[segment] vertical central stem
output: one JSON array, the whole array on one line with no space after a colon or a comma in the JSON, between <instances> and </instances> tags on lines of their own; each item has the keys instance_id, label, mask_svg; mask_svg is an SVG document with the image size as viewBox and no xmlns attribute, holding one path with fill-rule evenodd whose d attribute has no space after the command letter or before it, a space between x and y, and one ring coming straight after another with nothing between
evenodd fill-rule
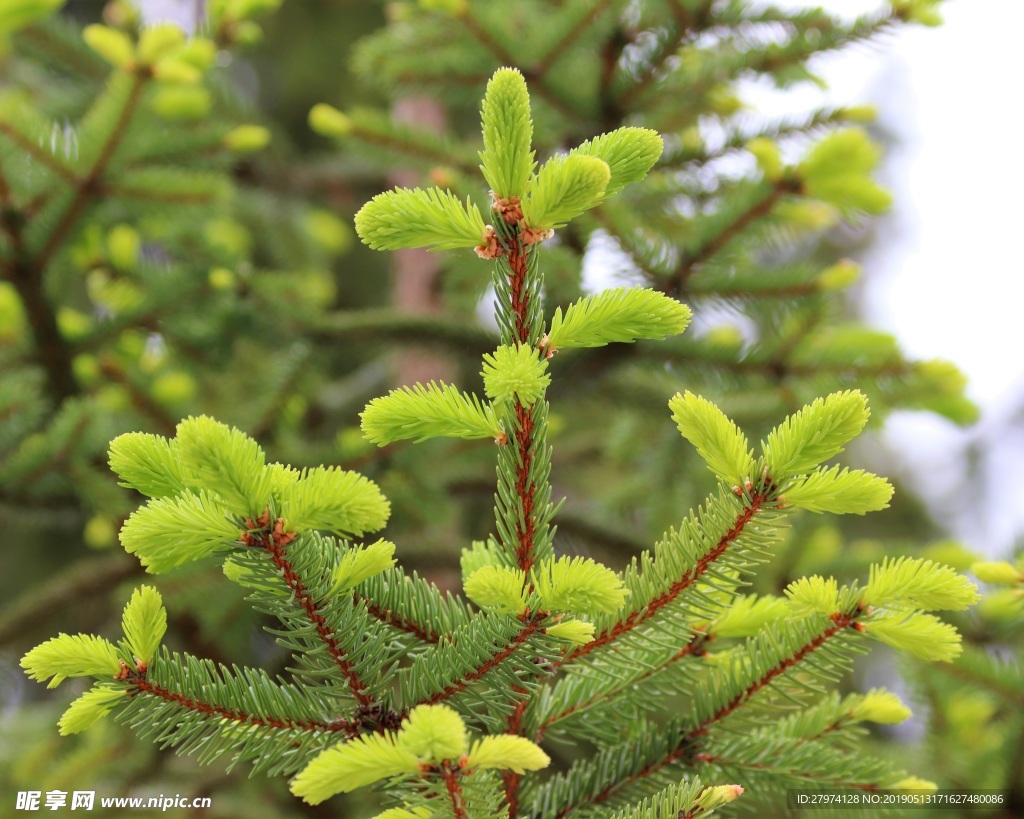
<instances>
[{"instance_id":1,"label":"vertical central stem","mask_svg":"<svg viewBox=\"0 0 1024 819\"><path fill-rule=\"evenodd\" d=\"M516 526L516 558L519 568L528 573L533 564L535 525L534 515L535 487L531 478L534 442L534 420L531 408L515 403L515 445L517 449L515 485L516 495L520 500L521 514ZM518 242L509 249L508 260L512 273L510 283L511 308L514 319L515 341L523 345L531 343L532 330L529 313L531 295L528 285L528 272L526 252Z\"/></svg>"},{"instance_id":2,"label":"vertical central stem","mask_svg":"<svg viewBox=\"0 0 1024 819\"><path fill-rule=\"evenodd\" d=\"M498 479L499 490L496 496L498 535L506 554L526 573L540 560L550 554L552 537L549 475L550 453L546 444L547 403L542 396L530 405L525 405L514 399L505 403L501 420L509 443L499 449ZM538 345L543 332L540 294L541 278L537 262L537 245L523 245L517 227L501 224L498 230L505 252L498 258L495 270L496 311L503 345L529 347L541 355Z\"/></svg>"},{"instance_id":3,"label":"vertical central stem","mask_svg":"<svg viewBox=\"0 0 1024 819\"><path fill-rule=\"evenodd\" d=\"M530 294L527 288L527 251L516 243L509 249L508 262L512 272L510 283L511 307L515 322L515 340L520 344L530 344L531 329L528 312L530 305Z\"/></svg>"},{"instance_id":4,"label":"vertical central stem","mask_svg":"<svg viewBox=\"0 0 1024 819\"><path fill-rule=\"evenodd\" d=\"M529 406L514 399L506 402L501 419L508 441L498 452L498 491L495 497L498 535L505 554L525 573L528 585L530 568L551 555L553 532L551 521L554 511L550 501L550 451L547 445L547 401L543 395ZM539 344L544 331L541 304L542 280L537 262L538 245L524 245L517 227L499 223L496 230L505 252L498 257L494 275L497 317L503 345L529 347L541 356ZM510 774L504 778L505 802L511 818L517 817L520 776ZM521 730L520 720L510 720L509 732L518 734Z\"/></svg>"},{"instance_id":5,"label":"vertical central stem","mask_svg":"<svg viewBox=\"0 0 1024 819\"><path fill-rule=\"evenodd\" d=\"M516 405L516 427L515 440L519 464L516 471L516 491L521 503L522 519L517 526L518 546L516 552L517 563L524 572L529 572L534 560L535 527L534 510L535 487L531 479L531 469L533 461L534 425L532 416L527 408Z\"/></svg>"}]
</instances>

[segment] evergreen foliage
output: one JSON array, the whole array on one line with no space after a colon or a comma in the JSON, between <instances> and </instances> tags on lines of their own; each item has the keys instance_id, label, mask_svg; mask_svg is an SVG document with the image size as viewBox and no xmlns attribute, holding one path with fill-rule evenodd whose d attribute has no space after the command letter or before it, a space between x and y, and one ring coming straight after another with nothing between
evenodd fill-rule
<instances>
[{"instance_id":1,"label":"evergreen foliage","mask_svg":"<svg viewBox=\"0 0 1024 819\"><path fill-rule=\"evenodd\" d=\"M297 470L267 462L262 448L247 435L207 417L187 418L170 441L139 433L114 440L110 455L127 487L137 480L153 497L125 523L121 540L154 573L227 552L227 575L248 590L251 605L279 620L278 641L292 654L294 683L156 650L167 624L159 596L144 586L125 609L124 626L131 665L100 637L62 635L27 653L22 664L33 679L99 676L94 693L75 704L63 727L72 731L109 712L152 738L202 759L254 760L256 770L293 775L291 791L311 804L385 780L388 796L411 816L553 816L624 809L634 815L709 814L745 792L739 783L698 787L696 776L745 780L767 796L797 782L853 783L862 788L898 787L907 773L818 739L827 732L871 718L890 722L909 714L892 695L879 691L841 703L826 693L871 637L927 660L950 661L961 652L957 630L926 611L966 608L977 600L974 586L949 568L906 558L874 566L864 589L816 576L795 581L787 590L788 603L770 610L751 599L743 616L731 611L733 636L715 641L715 619L728 613L748 572L769 559L789 508L863 513L885 507L892 489L877 475L820 467L861 430L868 414L863 395L849 391L812 402L774 428L756 462L743 433L718 407L688 392L669 403L678 426L723 483L701 508L621 574L589 558L553 555L546 431L547 360L551 335L537 307L543 287L538 211L560 226L581 213L611 177L604 161L586 157L604 169L599 186L591 185L591 165L567 161L556 166L562 182L545 182L543 169L526 186L548 209L507 208L496 190L492 261L502 348L485 359L485 381L495 406L448 386L417 385L371 402L362 419L368 437L380 444L404 438L493 435L498 449L497 538L466 555L466 592L481 608L449 632L418 623L412 634L434 644L426 654L408 646L408 619L394 621L363 586L392 567L394 546L382 541L364 548L341 538L382 528L390 510L373 481L334 469ZM667 326L647 305L668 308L663 296L638 289L567 310L562 339L603 344L682 331L690 313L669 308ZM449 227L420 219L421 199L411 191L386 201L376 197L356 216L364 241L378 248L442 244ZM493 177L514 185L525 150L497 151L503 127L515 143L530 115L521 84L507 71L488 84L483 110ZM558 736L589 740L595 749L567 769L542 778L528 776L552 763L538 743ZM809 718L792 720L794 737L769 728L796 705L827 716L824 728L807 736ZM417 229L380 242L377 227L399 222L405 207ZM661 696L671 692L690 700L680 716L666 713ZM443 609L425 588L426 620L444 620ZM750 774L750 761L768 753L775 761ZM315 713L312 704L326 696L335 704ZM486 735L470 745L467 727Z\"/></svg>"},{"instance_id":2,"label":"evergreen foliage","mask_svg":"<svg viewBox=\"0 0 1024 819\"><path fill-rule=\"evenodd\" d=\"M881 476L832 462L867 425L897 407L924 408L965 424L975 415L952 364L907 360L891 337L851 320L842 301L860 270L835 252L836 228L885 211L890 198L871 176L880 159L865 108L828 109L776 120L740 109L735 84L756 75L786 86L814 79L807 60L910 23L935 24L936 2L903 0L846 23L816 9L787 12L759 3L437 0L388 4L388 21L356 46L353 67L378 100L438 99L450 116L442 132L366 107L337 76L340 31L324 26L326 6L289 4L261 31L274 0L215 0L198 36L143 22L129 1L115 0L86 28L55 16L51 0L23 0L0 9L0 46L10 40L9 72L0 87L0 501L31 539L59 508L72 543L120 542L137 560L85 559L9 609L24 648L65 626L53 601L83 601L119 584L116 606L93 605L75 628L111 634L124 599L121 641L61 633L23 656L31 679L85 678L57 726L84 750L47 774L67 777L79 758L110 770L113 722L196 761L284 778L274 805L280 816L307 815L302 799L344 816L699 816L740 807L771 815L788 787L853 783L860 787L934 787L983 781L949 758L877 752L863 723L896 724L910 713L896 697L851 678L853 659L879 641L907 656L907 672L927 693L935 736L983 747L992 788L1012 780L1022 680L984 649L1020 645L1010 598L989 593L982 626L961 611L976 601L966 562L941 553L893 559L922 539L872 523L830 521L906 503ZM361 307L382 300L384 258L349 248L348 214L372 250L437 249L436 316ZM332 43L323 70L274 69L279 111L291 104L302 128L255 109L241 82L291 26ZM442 348L454 365L409 386L391 381L388 344ZM1021 566L978 564L978 579L1020 586ZM954 716L958 697L1000 730L983 731ZM251 812L267 811L264 784L236 790ZM582 276L597 263L619 279L597 293ZM176 771L141 750L114 775L129 777L135 764ZM378 25L376 5L358 4L343 14ZM331 105L306 96L314 73ZM251 637L269 621L276 649ZM478 320L478 305L494 303L495 325ZM39 739L38 760L65 753Z\"/></svg>"}]
</instances>

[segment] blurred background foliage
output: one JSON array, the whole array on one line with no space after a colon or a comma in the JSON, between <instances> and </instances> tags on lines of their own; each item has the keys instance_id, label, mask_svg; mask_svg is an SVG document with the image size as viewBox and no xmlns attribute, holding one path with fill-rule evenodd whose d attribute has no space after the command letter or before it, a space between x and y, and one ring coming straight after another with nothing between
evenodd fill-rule
<instances>
[{"instance_id":1,"label":"blurred background foliage","mask_svg":"<svg viewBox=\"0 0 1024 819\"><path fill-rule=\"evenodd\" d=\"M865 325L849 308L860 256L889 197L870 178L879 154L867 108L824 109L782 119L742 106L736 84L763 75L781 88L818 81L807 64L814 55L877 39L896 26L937 23L934 1L900 0L850 23L813 7L796 12L740 0L573 0L370 2L356 0L192 0L145 4L146 16L129 0L18 0L0 13L0 493L5 569L0 578L1 789L9 807L17 790L93 789L108 795L212 795L211 816L362 816L357 799L312 809L290 798L283 784L210 769L139 744L113 724L65 740L54 727L65 701L32 689L16 666L22 652L58 631L106 631L142 570L117 547L116 530L140 500L117 486L105 463L108 440L130 429L170 435L180 417L204 413L244 429L281 463L356 468L379 482L395 508L388 532L402 562L444 587L457 587L459 550L490 532L494 474L488 449L459 441L376 449L360 437L357 414L368 400L400 384L436 378L478 388L480 355L496 346L485 276L472 254L374 253L355 242L350 218L370 196L393 185L441 184L462 195L479 195L477 106L486 78L500 65L519 66L531 87L539 159L625 123L655 128L665 136L666 152L649 180L560 232L544 251L547 315L587 292L620 283L644 283L692 305L695 327L673 342L564 352L553 361L551 432L560 549L621 566L704 499L711 479L671 424L665 402L683 388L707 396L755 437L816 396L856 386L869 394L876 429L896 407L929 411L966 425L976 417L959 373L947 362L907 360L894 339ZM903 686L917 719L879 734L874 747L947 788L1024 788L1024 677L1020 668L1022 571L1019 565L980 574L1000 583L958 623L971 645L954 665L897 668L881 653L866 659L850 687ZM818 573L851 580L884 555L915 554L969 569L977 558L945 537L909 491L898 491L892 509L861 520L800 517L753 591L778 593L795 576ZM212 569L182 570L158 582L172 616L170 644L222 662L254 662L282 674L288 662L241 599ZM135 44L145 24L172 12L204 42L153 60L153 77L135 87L117 67L119 43ZM870 434L853 455L884 475L886 457ZM308 112L319 102L336 109L312 130Z\"/></svg>"}]
</instances>

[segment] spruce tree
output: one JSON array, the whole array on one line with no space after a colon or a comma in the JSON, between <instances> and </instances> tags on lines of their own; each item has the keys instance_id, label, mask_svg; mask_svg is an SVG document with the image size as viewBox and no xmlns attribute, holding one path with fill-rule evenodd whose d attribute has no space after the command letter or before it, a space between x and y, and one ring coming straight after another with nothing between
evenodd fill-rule
<instances>
[{"instance_id":1,"label":"spruce tree","mask_svg":"<svg viewBox=\"0 0 1024 819\"><path fill-rule=\"evenodd\" d=\"M149 571L169 574L129 593L122 644L62 636L28 654L34 676L102 676L61 721L62 733L76 732L105 712L197 758L288 777L308 802L369 780L353 770L386 759L397 779L382 803L443 815L615 813L658 816L708 812L747 790L736 804L774 811L787 786L812 779L892 786L903 766L857 756L864 720L895 721L907 713L891 694L832 686L867 637L905 646L909 635L932 634L930 661L955 655L955 634L925 611L965 605L972 593L934 555L891 561L921 539L869 523L840 529L814 512L870 511L887 501L882 480L828 463L867 422L867 394L875 422L894 407L928 408L962 423L972 417L959 374L945 363L907 361L892 339L848 317L841 297L859 272L829 244L841 226L884 211L888 197L870 176L878 158L865 108L829 109L775 121L740 112L734 84L754 74L784 85L809 80L808 59L911 22L934 23L934 2L899 2L847 24L817 10L795 13L734 2L534 2L508 7L479 2L389 3L389 24L358 46L352 63L387 103L433 97L448 110L448 132L396 123L382 110L313 108L310 125L337 145L301 172L323 175L357 207L380 190L396 165L419 171L420 187L373 197L355 223L371 248L436 247L443 313L429 317L347 308L323 314L324 276L270 272L321 269L339 223L278 190L258 191L230 139L264 139L216 66L206 68L212 114L171 124L145 105L123 139L155 166L148 193L164 209L143 222L110 179L82 220L35 281L47 281L55 320L84 299L60 283L99 269L87 295L98 369L71 325L60 327L81 396L61 397L14 282L3 293L20 332L4 338L13 367L5 372L5 499L11 505L83 506L101 522L119 519L136 500L103 478L102 450L118 432L109 457L121 481L152 499L125 524L121 540ZM52 125L77 120L97 83L130 85L147 35L137 17L111 15L85 38L58 18L14 35L17 64L73 73L88 65L78 96L21 105L0 148L13 191L6 224L24 210L39 162L58 200L89 176L65 142L88 131ZM366 341L439 346L454 360L444 383L386 384L381 354ZM205 39L227 49L255 40L258 15L276 3L213 2ZM241 596L223 592L220 566L279 637L283 652L244 657L249 622L218 615ZM381 262L354 251L338 273L349 295ZM166 345L162 367L146 372L140 338L120 331L136 323ZM188 211L166 197L199 181L219 198ZM602 291L587 290L580 271L597 261L624 276ZM190 616L218 635L212 652L174 627ZM362 412L366 438L337 408L391 387ZM193 395L156 390L160 375L187 371ZM843 550L841 531L873 534L873 552ZM386 519L386 494L393 506L386 541L355 543ZM171 60L206 47L169 33ZM461 555L462 580L451 583L436 559ZM137 273L113 258L141 241ZM123 304L103 296L129 283L142 292ZM394 567L396 553L442 587ZM115 179L125 157L117 145L103 176ZM13 271L13 233L5 228L0 249ZM477 320L479 302L496 305L494 324ZM176 296L199 281L198 300L186 306ZM483 145L475 123L487 81ZM167 607L170 649L157 648ZM47 89L29 70L13 83ZM363 469L375 484L329 462ZM683 334L687 303L698 324ZM145 80L156 97L167 77ZM196 94L168 94L179 107Z\"/></svg>"},{"instance_id":2,"label":"spruce tree","mask_svg":"<svg viewBox=\"0 0 1024 819\"><path fill-rule=\"evenodd\" d=\"M777 531L794 510L861 514L886 507L892 487L862 470L823 466L860 432L869 417L864 395L852 390L818 399L779 423L754 452L744 433L714 404L688 391L668 402L674 420L719 484L703 505L620 573L593 560L554 555L546 394L555 351L678 335L690 320L690 309L665 294L639 287L608 291L575 303L546 323L542 317L542 244L573 219L646 176L663 151L660 136L643 128L619 128L538 165L533 157L531 104L521 72L501 68L490 80L483 103L482 173L491 191L492 224L485 224L479 205L437 189L397 189L374 198L356 216L357 233L371 248L468 248L491 262L501 345L482 361L486 399L437 382L398 390L371 402L362 414L363 431L374 443L447 437L488 440L498 449L494 536L463 552L464 590L476 609L395 566L393 543L351 541L384 526L390 507L374 483L356 473L323 467L301 470L270 462L254 440L203 415L180 422L173 438L128 432L111 443L110 464L124 484L151 498L122 528L121 543L155 574L210 556L222 561L226 577L248 591L250 604L280 621L279 639L293 654L292 680L274 679L256 669L220 666L160 647L167 615L155 588L140 586L124 610L122 641L64 633L29 651L21 665L39 681L91 676L98 681L61 718L64 733L81 732L111 711L141 734L206 760L250 761L256 771L293 776L291 791L311 804L385 780L389 816L564 816L595 811L629 817L709 814L749 790L767 805L796 781L874 788L927 786L904 771L848 750L865 721L894 722L910 712L882 690L841 698L823 692L872 638L927 660L950 661L959 651L959 634L929 612L963 609L976 601L975 587L948 567L906 557L874 565L862 586L814 576L793 581L783 597L743 596L744 576L771 558ZM541 746L557 739L590 745L575 764L546 778L533 774L552 762ZM685 697L685 708L665 708L674 696Z\"/></svg>"}]
</instances>

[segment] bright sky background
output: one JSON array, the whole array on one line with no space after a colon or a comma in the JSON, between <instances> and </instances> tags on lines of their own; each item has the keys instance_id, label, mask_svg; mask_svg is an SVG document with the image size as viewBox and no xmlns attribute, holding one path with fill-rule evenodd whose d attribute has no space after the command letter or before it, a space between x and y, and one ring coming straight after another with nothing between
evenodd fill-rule
<instances>
[{"instance_id":1,"label":"bright sky background","mask_svg":"<svg viewBox=\"0 0 1024 819\"><path fill-rule=\"evenodd\" d=\"M1024 257L1011 246L1024 214L1018 195L1024 185L1024 157L1019 137L1024 118L1019 101L1024 73L1020 31L1024 30L1024 4L1018 0L950 0L941 6L947 23L941 28L906 27L880 43L824 56L817 65L831 86L827 98L838 104L867 100L878 106L883 127L892 130L898 143L888 154L885 180L893 189L897 200L886 242L872 256L867 305L876 321L898 334L908 352L914 356L947 358L961 365L971 376L970 395L986 403L1010 399L1024 389L1024 368L1013 353L1013 331L1020 312L1018 293L1024 294ZM821 5L844 16L879 7L876 0L827 0Z\"/></svg>"},{"instance_id":2,"label":"bright sky background","mask_svg":"<svg viewBox=\"0 0 1024 819\"><path fill-rule=\"evenodd\" d=\"M982 406L982 422L965 432L923 413L898 413L887 425L886 441L904 456L904 476L918 487L936 514L973 548L989 556L1004 553L1024 527L1024 486L1015 476L1024 453L1024 416L1024 390L1024 361L1017 336L1024 321L1024 258L1018 246L1024 225L1024 152L1021 148L1022 108L1024 5L1020 0L949 0L941 5L946 25L933 29L910 25L878 43L824 55L813 65L831 86L824 95L806 86L785 104L797 111L825 101L831 104L875 103L881 124L896 140L888 149L882 179L896 197L893 212L881 225L877 243L865 260L864 308L872 323L897 335L910 357L951 359L969 376L969 395ZM878 0L822 0L824 8L845 17L878 8ZM970 456L977 458L978 471L967 477Z\"/></svg>"}]
</instances>

